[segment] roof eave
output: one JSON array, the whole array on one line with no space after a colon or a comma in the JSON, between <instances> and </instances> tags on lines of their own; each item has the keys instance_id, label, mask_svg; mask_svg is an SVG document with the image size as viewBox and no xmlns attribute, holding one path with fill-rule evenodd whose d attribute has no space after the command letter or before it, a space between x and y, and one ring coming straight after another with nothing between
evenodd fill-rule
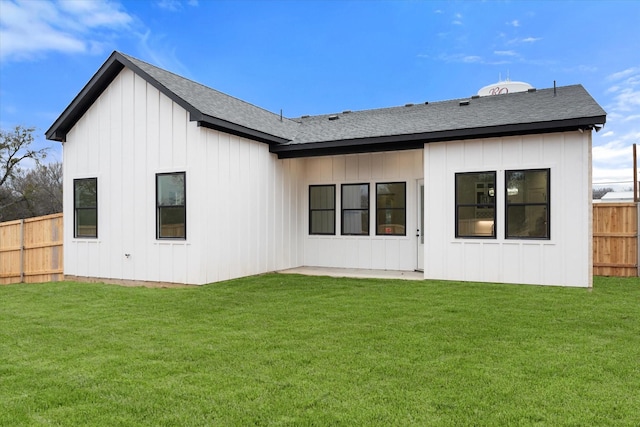
<instances>
[{"instance_id":1,"label":"roof eave","mask_svg":"<svg viewBox=\"0 0 640 427\"><path fill-rule=\"evenodd\" d=\"M192 121L198 120L202 115L199 110L167 88L127 58L115 50L112 54L53 124L45 133L47 139L61 142L65 142L67 133L87 111L91 106L117 76L123 68L127 67L173 101L189 112Z\"/></svg>"},{"instance_id":2,"label":"roof eave","mask_svg":"<svg viewBox=\"0 0 640 427\"><path fill-rule=\"evenodd\" d=\"M124 68L124 64L118 58L119 54L115 51L101 67L45 133L47 139L61 142L65 142L66 134L106 88L120 72Z\"/></svg>"},{"instance_id":3,"label":"roof eave","mask_svg":"<svg viewBox=\"0 0 640 427\"><path fill-rule=\"evenodd\" d=\"M265 143L270 145L285 144L291 141L290 140L273 135L253 129L211 116L200 114L199 115L191 114L191 121L197 121L200 126L207 128L225 132L238 136Z\"/></svg>"},{"instance_id":4,"label":"roof eave","mask_svg":"<svg viewBox=\"0 0 640 427\"><path fill-rule=\"evenodd\" d=\"M368 152L393 151L422 148L423 144L428 143L485 138L570 131L587 128L606 122L606 116L597 116L546 122L539 122L461 129L402 135L393 135L343 140L336 140L296 144L277 145L269 147L271 152L277 154L279 158L311 157L342 154L352 154Z\"/></svg>"}]
</instances>

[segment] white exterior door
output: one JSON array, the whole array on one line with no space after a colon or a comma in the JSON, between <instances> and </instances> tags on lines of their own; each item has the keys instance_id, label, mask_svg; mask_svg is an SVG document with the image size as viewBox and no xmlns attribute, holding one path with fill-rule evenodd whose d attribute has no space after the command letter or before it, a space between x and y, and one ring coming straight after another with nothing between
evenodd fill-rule
<instances>
[{"instance_id":1,"label":"white exterior door","mask_svg":"<svg viewBox=\"0 0 640 427\"><path fill-rule=\"evenodd\" d=\"M417 265L416 270L420 271L424 271L424 181L425 180L421 179L417 181L417 213L418 225L416 234L417 242Z\"/></svg>"}]
</instances>

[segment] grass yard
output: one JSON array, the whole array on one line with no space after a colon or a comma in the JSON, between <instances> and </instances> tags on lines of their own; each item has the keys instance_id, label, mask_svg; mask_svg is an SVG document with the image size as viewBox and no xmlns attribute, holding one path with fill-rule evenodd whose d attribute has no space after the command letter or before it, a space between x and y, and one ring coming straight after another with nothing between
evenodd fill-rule
<instances>
[{"instance_id":1,"label":"grass yard","mask_svg":"<svg viewBox=\"0 0 640 427\"><path fill-rule=\"evenodd\" d=\"M272 274L199 287L174 289L131 288L96 284L62 283L0 286L0 426L203 426L270 425L493 426L497 425L584 426L640 426L640 279L595 278L594 290L567 288L463 283L324 278Z\"/></svg>"}]
</instances>

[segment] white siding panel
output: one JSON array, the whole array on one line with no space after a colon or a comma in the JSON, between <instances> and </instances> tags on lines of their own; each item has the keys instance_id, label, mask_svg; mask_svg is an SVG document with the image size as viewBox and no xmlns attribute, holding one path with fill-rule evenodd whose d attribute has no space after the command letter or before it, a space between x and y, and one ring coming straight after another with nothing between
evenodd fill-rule
<instances>
[{"instance_id":1,"label":"white siding panel","mask_svg":"<svg viewBox=\"0 0 640 427\"><path fill-rule=\"evenodd\" d=\"M502 281L506 283L519 283L521 280L521 265L524 261L521 254L521 245L517 243L503 243L503 265L504 265Z\"/></svg>"},{"instance_id":2,"label":"white siding panel","mask_svg":"<svg viewBox=\"0 0 640 427\"><path fill-rule=\"evenodd\" d=\"M360 268L400 270L414 270L417 265L417 239L414 232L417 227L416 180L423 177L423 161L422 150L410 150L408 151L360 154L341 156L331 156L320 159L311 158L303 160L305 167L305 200L303 206L305 219L304 240L304 264L310 266L329 266L349 268ZM385 182L406 182L406 236L376 236L376 184ZM341 184L368 183L370 187L370 236L341 236ZM308 235L308 186L317 184L336 184L336 235L332 237Z\"/></svg>"},{"instance_id":3,"label":"white siding panel","mask_svg":"<svg viewBox=\"0 0 640 427\"><path fill-rule=\"evenodd\" d=\"M590 196L588 192L590 176L590 137L588 133L568 132L552 134L452 142L425 145L424 156L425 162L425 278L541 284L552 285L591 286L590 240ZM551 235L550 240L505 239L504 226L504 176L505 170L550 169ZM455 239L455 172L496 171L497 201L496 239Z\"/></svg>"},{"instance_id":4,"label":"white siding panel","mask_svg":"<svg viewBox=\"0 0 640 427\"><path fill-rule=\"evenodd\" d=\"M542 283L543 272L546 267L542 261L542 254L545 246L539 243L532 244L526 243L521 243L521 254L522 280L526 283Z\"/></svg>"},{"instance_id":5,"label":"white siding panel","mask_svg":"<svg viewBox=\"0 0 640 427\"><path fill-rule=\"evenodd\" d=\"M188 112L178 105L179 104L172 103L172 126L171 133L172 137L171 142L172 146L170 152L172 157L171 161L172 167L176 167L180 165L186 166L187 153L188 149L187 138L187 124L189 124ZM197 144L193 144L197 147Z\"/></svg>"},{"instance_id":6,"label":"white siding panel","mask_svg":"<svg viewBox=\"0 0 640 427\"><path fill-rule=\"evenodd\" d=\"M372 246L371 242L363 239L357 239L358 246L356 250L358 255L358 263L357 268L366 269L373 269L372 258Z\"/></svg>"},{"instance_id":7,"label":"white siding panel","mask_svg":"<svg viewBox=\"0 0 640 427\"><path fill-rule=\"evenodd\" d=\"M499 244L493 243L483 242L482 249L483 261L482 259L483 277L489 282L501 282L502 280L501 274L502 270L502 265L501 248Z\"/></svg>"},{"instance_id":8,"label":"white siding panel","mask_svg":"<svg viewBox=\"0 0 640 427\"><path fill-rule=\"evenodd\" d=\"M344 181L346 178L346 164L345 157L337 157L333 158L332 165L333 172L332 181ZM353 176L353 172L349 173Z\"/></svg>"},{"instance_id":9,"label":"white siding panel","mask_svg":"<svg viewBox=\"0 0 640 427\"><path fill-rule=\"evenodd\" d=\"M186 243L175 244L179 256L171 256L175 250L165 245L161 248L155 238L155 173L185 170L185 161L180 159L180 152L172 149L173 139L181 134L182 153L186 153L185 129L188 125L186 112L176 109L178 120L172 118L173 102L128 69L124 69L107 88L68 134L64 152L65 176L65 211L73 212L73 178L98 177L98 239L73 239L73 215L65 215L65 273L69 274L110 279L124 279L185 282L187 270L185 264ZM180 122L177 130L172 129L175 122Z\"/></svg>"},{"instance_id":10,"label":"white siding panel","mask_svg":"<svg viewBox=\"0 0 640 427\"><path fill-rule=\"evenodd\" d=\"M160 95L159 100L159 131L158 135L159 153L159 164L155 165L155 168L169 170L173 168L173 144L172 140L173 134L173 103L170 99L163 95Z\"/></svg>"},{"instance_id":11,"label":"white siding panel","mask_svg":"<svg viewBox=\"0 0 640 427\"><path fill-rule=\"evenodd\" d=\"M123 197L123 167L122 163L123 149L123 123L122 119L123 103L123 80L130 76L130 72L124 71L113 81L107 98L110 111L110 123L109 123L111 139L109 143L111 164L108 173L104 175L105 185L109 199L106 205L101 211L107 213L108 230L109 235L103 239L106 255L109 259L109 271L105 272L110 278L123 279L123 264L124 255L122 250L123 234L122 226L123 214L122 209Z\"/></svg>"},{"instance_id":12,"label":"white siding panel","mask_svg":"<svg viewBox=\"0 0 640 427\"><path fill-rule=\"evenodd\" d=\"M358 175L357 179L360 181L370 181L371 177L371 164L372 160L371 156L354 156L357 160L358 171ZM351 164L347 166L347 171L350 171Z\"/></svg>"},{"instance_id":13,"label":"white siding panel","mask_svg":"<svg viewBox=\"0 0 640 427\"><path fill-rule=\"evenodd\" d=\"M483 273L484 257L483 246L481 242L475 241L461 246L464 252L463 256L464 270L463 268L464 276L464 280L473 281L475 277L481 277Z\"/></svg>"},{"instance_id":14,"label":"white siding panel","mask_svg":"<svg viewBox=\"0 0 640 427\"><path fill-rule=\"evenodd\" d=\"M135 185L131 185L135 180L135 163L134 159L136 142L135 138L136 132L136 124L134 114L135 98L138 93L135 89L135 73L122 73L122 91L121 112L122 116L121 139L121 161L122 169L121 173L120 216L121 243L119 257L115 248L116 256L122 264L122 279L135 280L135 262L137 258L135 251L135 230L140 217L136 213ZM138 123L138 127L142 127L142 123Z\"/></svg>"},{"instance_id":15,"label":"white siding panel","mask_svg":"<svg viewBox=\"0 0 640 427\"><path fill-rule=\"evenodd\" d=\"M154 214L153 207L147 201L147 192L154 192L154 188L149 188L146 164L147 160L147 140L148 136L147 115L147 85L145 80L135 75L135 86L134 135L130 150L133 155L131 168L133 172L132 181L128 183L134 192L132 201L133 211L128 221L134 224L132 236L133 243L130 260L133 264L134 271L132 276L133 280L143 280L146 276L148 260L148 252L145 248L147 242L153 238L153 229L149 220Z\"/></svg>"}]
</instances>

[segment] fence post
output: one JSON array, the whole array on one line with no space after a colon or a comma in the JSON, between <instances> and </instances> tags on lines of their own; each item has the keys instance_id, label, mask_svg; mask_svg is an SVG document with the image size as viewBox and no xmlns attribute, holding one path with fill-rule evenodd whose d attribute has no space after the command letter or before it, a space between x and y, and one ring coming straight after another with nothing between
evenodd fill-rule
<instances>
[{"instance_id":1,"label":"fence post","mask_svg":"<svg viewBox=\"0 0 640 427\"><path fill-rule=\"evenodd\" d=\"M637 268L637 277L640 277L640 202L636 202L635 204L636 208L636 231L637 239L636 237L637 247L637 258L636 262Z\"/></svg>"},{"instance_id":2,"label":"fence post","mask_svg":"<svg viewBox=\"0 0 640 427\"><path fill-rule=\"evenodd\" d=\"M25 220L21 218L20 227L20 283L24 283L24 234Z\"/></svg>"}]
</instances>

